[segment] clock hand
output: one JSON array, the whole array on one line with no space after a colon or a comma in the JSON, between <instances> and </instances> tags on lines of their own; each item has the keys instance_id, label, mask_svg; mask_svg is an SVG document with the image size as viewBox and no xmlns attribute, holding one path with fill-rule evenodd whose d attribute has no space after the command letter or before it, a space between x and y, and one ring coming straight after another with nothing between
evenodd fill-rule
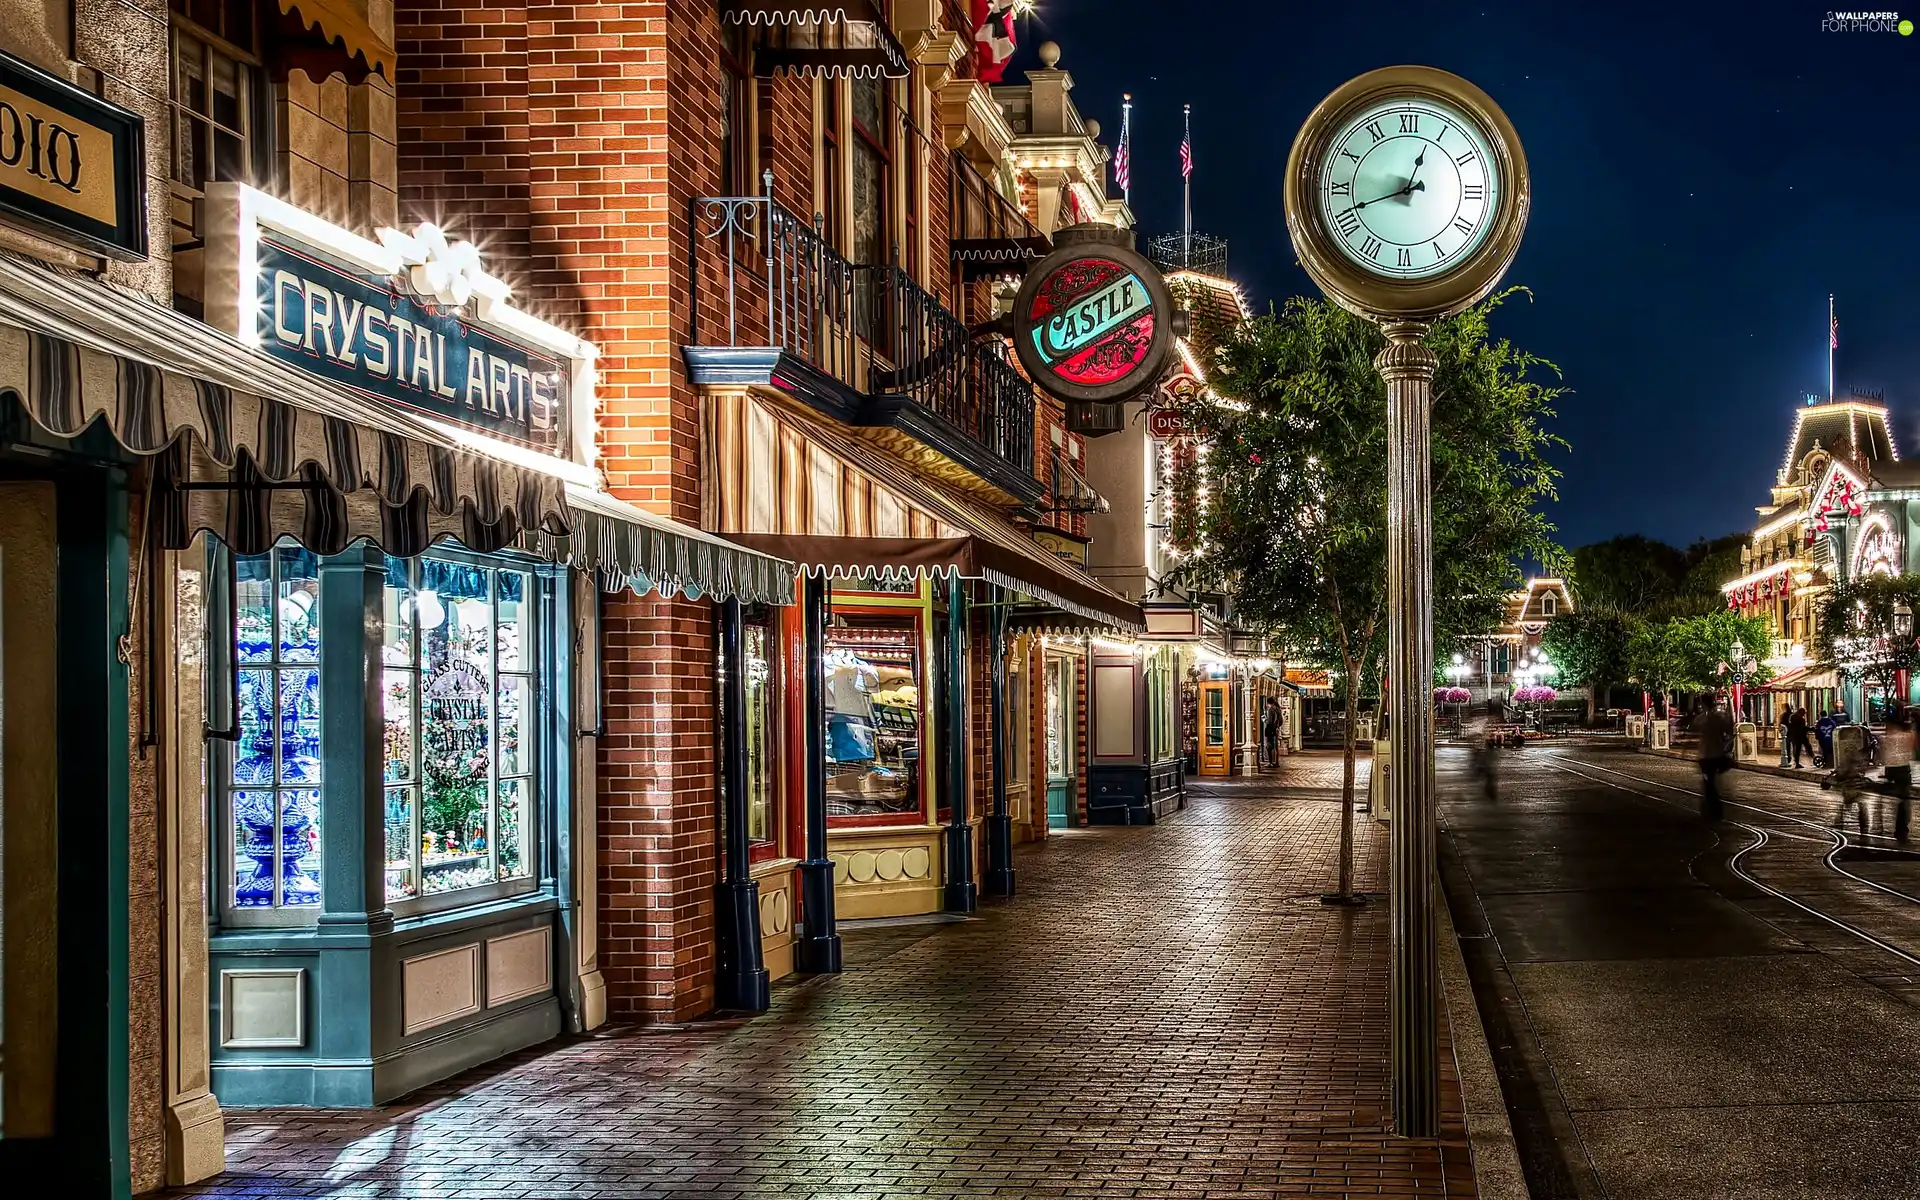
<instances>
[{"instance_id":1,"label":"clock hand","mask_svg":"<svg viewBox=\"0 0 1920 1200\"><path fill-rule=\"evenodd\" d=\"M1414 191L1424 191L1425 187L1424 181L1415 183L1410 180L1407 185L1392 193L1357 203L1352 207L1359 209L1391 199L1405 196Z\"/></svg>"},{"instance_id":2,"label":"clock hand","mask_svg":"<svg viewBox=\"0 0 1920 1200\"><path fill-rule=\"evenodd\" d=\"M1424 143L1413 165L1413 169L1410 175L1406 191L1418 190L1413 183L1424 162L1425 146Z\"/></svg>"}]
</instances>

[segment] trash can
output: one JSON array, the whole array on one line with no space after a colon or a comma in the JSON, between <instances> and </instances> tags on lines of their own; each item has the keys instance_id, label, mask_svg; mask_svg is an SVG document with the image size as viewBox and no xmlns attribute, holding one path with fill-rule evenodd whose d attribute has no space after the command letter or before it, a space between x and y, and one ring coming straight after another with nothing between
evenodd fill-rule
<instances>
[{"instance_id":1,"label":"trash can","mask_svg":"<svg viewBox=\"0 0 1920 1200\"><path fill-rule=\"evenodd\" d=\"M1649 748L1656 750L1666 750L1671 748L1671 719L1655 719L1649 722L1648 728L1649 732L1648 743Z\"/></svg>"},{"instance_id":2,"label":"trash can","mask_svg":"<svg viewBox=\"0 0 1920 1200\"><path fill-rule=\"evenodd\" d=\"M1739 722L1735 728L1735 759L1740 762L1753 762L1759 759L1759 742L1757 726L1751 722Z\"/></svg>"},{"instance_id":3,"label":"trash can","mask_svg":"<svg viewBox=\"0 0 1920 1200\"><path fill-rule=\"evenodd\" d=\"M1625 733L1628 738L1645 741L1647 722L1645 716L1630 714L1626 718Z\"/></svg>"}]
</instances>

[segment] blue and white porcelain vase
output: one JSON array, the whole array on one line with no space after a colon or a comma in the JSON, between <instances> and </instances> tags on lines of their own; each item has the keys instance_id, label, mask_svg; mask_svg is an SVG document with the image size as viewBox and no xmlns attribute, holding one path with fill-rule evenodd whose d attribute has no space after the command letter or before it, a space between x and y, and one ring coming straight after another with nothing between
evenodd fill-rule
<instances>
[{"instance_id":1,"label":"blue and white porcelain vase","mask_svg":"<svg viewBox=\"0 0 1920 1200\"><path fill-rule=\"evenodd\" d=\"M307 733L302 726L318 713L318 669L278 671L282 691L276 711L274 671L243 671L240 683L240 705L249 717L233 769L233 818L242 837L238 852L256 863L251 878L237 880L234 903L243 907L267 907L275 904L275 827L279 827L279 903L286 907L318 904L322 886L304 864L313 852L319 813L320 756L317 732ZM267 643L242 640L237 645L242 661L258 661L269 656ZM275 790L275 744L280 750L279 790Z\"/></svg>"}]
</instances>

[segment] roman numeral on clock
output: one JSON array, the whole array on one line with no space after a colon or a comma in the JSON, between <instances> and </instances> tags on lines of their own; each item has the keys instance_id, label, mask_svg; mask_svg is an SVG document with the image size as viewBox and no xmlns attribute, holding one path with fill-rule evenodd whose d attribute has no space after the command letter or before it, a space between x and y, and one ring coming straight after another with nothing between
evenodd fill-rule
<instances>
[{"instance_id":1,"label":"roman numeral on clock","mask_svg":"<svg viewBox=\"0 0 1920 1200\"><path fill-rule=\"evenodd\" d=\"M1349 236L1359 228L1361 220L1354 209L1349 208L1338 214L1336 218L1337 227L1343 237Z\"/></svg>"},{"instance_id":2,"label":"roman numeral on clock","mask_svg":"<svg viewBox=\"0 0 1920 1200\"><path fill-rule=\"evenodd\" d=\"M1357 163L1361 161L1359 156L1351 152L1350 150L1343 146L1340 152L1345 157Z\"/></svg>"},{"instance_id":3,"label":"roman numeral on clock","mask_svg":"<svg viewBox=\"0 0 1920 1200\"><path fill-rule=\"evenodd\" d=\"M1411 250L1408 248L1399 248L1397 251L1397 257L1396 266L1400 268L1408 268L1412 266Z\"/></svg>"},{"instance_id":4,"label":"roman numeral on clock","mask_svg":"<svg viewBox=\"0 0 1920 1200\"><path fill-rule=\"evenodd\" d=\"M1435 261L1441 261L1447 256L1437 241L1432 243L1432 247L1435 257Z\"/></svg>"},{"instance_id":5,"label":"roman numeral on clock","mask_svg":"<svg viewBox=\"0 0 1920 1200\"><path fill-rule=\"evenodd\" d=\"M1383 247L1383 242L1376 237L1368 236L1364 241L1360 252L1378 262L1379 253Z\"/></svg>"},{"instance_id":6,"label":"roman numeral on clock","mask_svg":"<svg viewBox=\"0 0 1920 1200\"><path fill-rule=\"evenodd\" d=\"M1464 234L1471 234L1475 227L1463 218L1456 217L1453 226Z\"/></svg>"},{"instance_id":7,"label":"roman numeral on clock","mask_svg":"<svg viewBox=\"0 0 1920 1200\"><path fill-rule=\"evenodd\" d=\"M1484 184L1463 184L1463 199L1471 201L1484 200Z\"/></svg>"},{"instance_id":8,"label":"roman numeral on clock","mask_svg":"<svg viewBox=\"0 0 1920 1200\"><path fill-rule=\"evenodd\" d=\"M1377 143L1385 138L1384 130L1380 121L1376 121L1368 124L1365 128L1367 132L1372 136L1374 142Z\"/></svg>"},{"instance_id":9,"label":"roman numeral on clock","mask_svg":"<svg viewBox=\"0 0 1920 1200\"><path fill-rule=\"evenodd\" d=\"M1419 130L1419 113L1402 113L1399 118L1399 132L1403 134L1417 134Z\"/></svg>"},{"instance_id":10,"label":"roman numeral on clock","mask_svg":"<svg viewBox=\"0 0 1920 1200\"><path fill-rule=\"evenodd\" d=\"M1457 165L1462 166L1470 165L1477 157L1477 152L1470 149L1455 159Z\"/></svg>"},{"instance_id":11,"label":"roman numeral on clock","mask_svg":"<svg viewBox=\"0 0 1920 1200\"><path fill-rule=\"evenodd\" d=\"M1340 182L1336 181L1331 184L1331 197L1351 196L1351 181Z\"/></svg>"}]
</instances>

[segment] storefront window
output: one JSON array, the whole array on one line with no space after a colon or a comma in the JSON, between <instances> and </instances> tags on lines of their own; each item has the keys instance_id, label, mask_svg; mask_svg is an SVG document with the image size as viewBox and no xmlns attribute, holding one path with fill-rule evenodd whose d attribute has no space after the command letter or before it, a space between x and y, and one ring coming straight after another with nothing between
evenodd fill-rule
<instances>
[{"instance_id":1,"label":"storefront window","mask_svg":"<svg viewBox=\"0 0 1920 1200\"><path fill-rule=\"evenodd\" d=\"M1046 747L1047 773L1051 778L1064 778L1072 773L1072 730L1069 724L1070 701L1073 694L1073 663L1066 658L1053 658L1048 661L1046 676Z\"/></svg>"},{"instance_id":2,"label":"storefront window","mask_svg":"<svg viewBox=\"0 0 1920 1200\"><path fill-rule=\"evenodd\" d=\"M909 622L887 622L875 617L859 624L837 625L827 631L825 654L827 725L827 798L830 821L919 813L922 803L919 782L923 684L917 626Z\"/></svg>"},{"instance_id":3,"label":"storefront window","mask_svg":"<svg viewBox=\"0 0 1920 1200\"><path fill-rule=\"evenodd\" d=\"M313 909L321 902L321 792L318 560L304 550L291 546L236 561L235 618L239 736L229 760L227 799L233 838L232 905L244 909Z\"/></svg>"},{"instance_id":4,"label":"storefront window","mask_svg":"<svg viewBox=\"0 0 1920 1200\"><path fill-rule=\"evenodd\" d=\"M742 625L746 675L746 807L748 838L755 843L777 842L777 791L775 689L771 668L772 630L769 624L749 622Z\"/></svg>"},{"instance_id":5,"label":"storefront window","mask_svg":"<svg viewBox=\"0 0 1920 1200\"><path fill-rule=\"evenodd\" d=\"M531 878L534 859L533 786L538 721L534 705L535 635L532 577L527 572L426 556L418 560L387 559L383 634L386 893L389 903Z\"/></svg>"},{"instance_id":6,"label":"storefront window","mask_svg":"<svg viewBox=\"0 0 1920 1200\"><path fill-rule=\"evenodd\" d=\"M1149 762L1158 763L1173 757L1172 713L1173 709L1171 654L1170 647L1157 647L1148 654L1145 667L1145 682L1148 710Z\"/></svg>"}]
</instances>

